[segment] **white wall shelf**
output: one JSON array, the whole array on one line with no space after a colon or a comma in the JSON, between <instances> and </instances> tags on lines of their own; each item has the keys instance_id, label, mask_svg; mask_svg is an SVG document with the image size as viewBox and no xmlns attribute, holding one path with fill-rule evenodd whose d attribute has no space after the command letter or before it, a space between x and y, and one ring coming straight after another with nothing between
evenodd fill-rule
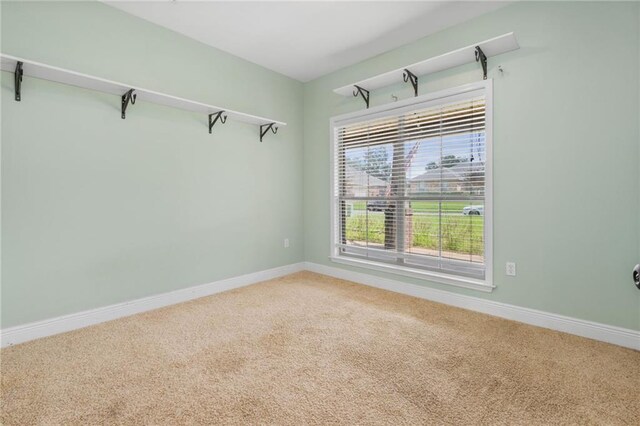
<instances>
[{"instance_id":1,"label":"white wall shelf","mask_svg":"<svg viewBox=\"0 0 640 426\"><path fill-rule=\"evenodd\" d=\"M513 32L506 34L461 48L408 66L391 71L335 89L334 92L343 96L356 96L361 95L368 102L368 93L364 94L359 91L358 87L362 89L366 92L402 82L407 78L405 74L407 70L413 75L418 77L455 67L476 61L476 47L480 47L486 57L491 57L520 48Z\"/></svg>"},{"instance_id":2,"label":"white wall shelf","mask_svg":"<svg viewBox=\"0 0 640 426\"><path fill-rule=\"evenodd\" d=\"M268 131L276 126L287 126L284 122L231 110L226 108L207 104L154 91L123 83L113 81L33 61L4 54L0 54L0 68L4 71L15 73L18 62L22 63L23 75L83 88L124 97L127 92L133 89L136 96L136 102L140 100L193 112L217 116L219 112L224 111L224 115L233 120L261 126ZM261 140L263 135L261 127Z\"/></svg>"}]
</instances>

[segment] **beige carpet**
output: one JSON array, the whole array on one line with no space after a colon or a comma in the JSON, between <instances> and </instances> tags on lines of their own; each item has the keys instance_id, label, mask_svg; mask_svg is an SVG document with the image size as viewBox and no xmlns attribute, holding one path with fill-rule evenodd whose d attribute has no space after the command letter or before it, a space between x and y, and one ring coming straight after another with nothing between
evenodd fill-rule
<instances>
[{"instance_id":1,"label":"beige carpet","mask_svg":"<svg viewBox=\"0 0 640 426\"><path fill-rule=\"evenodd\" d=\"M306 272L9 348L1 351L2 386L1 421L3 425L64 424L514 424L640 424L640 352L421 300Z\"/></svg>"}]
</instances>

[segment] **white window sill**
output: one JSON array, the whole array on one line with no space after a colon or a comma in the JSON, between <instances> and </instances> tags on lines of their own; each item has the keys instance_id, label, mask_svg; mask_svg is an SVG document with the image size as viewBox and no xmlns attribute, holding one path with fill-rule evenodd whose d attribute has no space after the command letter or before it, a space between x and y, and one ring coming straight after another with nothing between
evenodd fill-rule
<instances>
[{"instance_id":1,"label":"white window sill","mask_svg":"<svg viewBox=\"0 0 640 426\"><path fill-rule=\"evenodd\" d=\"M372 261L336 256L330 256L331 261L347 265L411 277L459 287L471 289L484 292L491 292L495 286L488 281L451 275L419 269L404 267Z\"/></svg>"}]
</instances>

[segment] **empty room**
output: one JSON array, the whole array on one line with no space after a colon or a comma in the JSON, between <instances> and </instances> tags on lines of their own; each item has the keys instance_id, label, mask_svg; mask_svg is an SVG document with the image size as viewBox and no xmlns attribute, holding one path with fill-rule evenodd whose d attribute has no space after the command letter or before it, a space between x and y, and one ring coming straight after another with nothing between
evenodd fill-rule
<instances>
[{"instance_id":1,"label":"empty room","mask_svg":"<svg viewBox=\"0 0 640 426\"><path fill-rule=\"evenodd\" d=\"M639 425L640 417L640 1L16 1L0 0L1 141L0 424L5 425L495 425Z\"/></svg>"}]
</instances>

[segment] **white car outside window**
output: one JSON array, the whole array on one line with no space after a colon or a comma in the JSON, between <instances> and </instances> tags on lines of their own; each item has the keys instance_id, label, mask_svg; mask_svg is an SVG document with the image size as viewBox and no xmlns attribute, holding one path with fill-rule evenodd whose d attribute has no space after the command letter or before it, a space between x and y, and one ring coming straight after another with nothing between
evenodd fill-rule
<instances>
[{"instance_id":1,"label":"white car outside window","mask_svg":"<svg viewBox=\"0 0 640 426\"><path fill-rule=\"evenodd\" d=\"M463 214L466 215L484 215L484 206L482 205L471 205L463 208Z\"/></svg>"}]
</instances>

